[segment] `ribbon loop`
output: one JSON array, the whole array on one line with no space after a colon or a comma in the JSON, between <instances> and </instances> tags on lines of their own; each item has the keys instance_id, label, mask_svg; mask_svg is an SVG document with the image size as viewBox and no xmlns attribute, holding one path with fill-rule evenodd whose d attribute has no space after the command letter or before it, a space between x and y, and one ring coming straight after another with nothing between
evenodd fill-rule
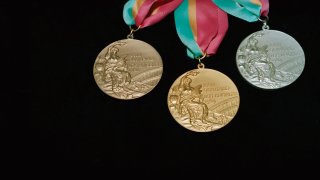
<instances>
[{"instance_id":1,"label":"ribbon loop","mask_svg":"<svg viewBox=\"0 0 320 180\"><path fill-rule=\"evenodd\" d=\"M258 20L260 16L267 16L269 11L269 1L267 0L213 0L216 5L227 13L247 21L249 22L253 22Z\"/></svg>"},{"instance_id":2,"label":"ribbon loop","mask_svg":"<svg viewBox=\"0 0 320 180\"><path fill-rule=\"evenodd\" d=\"M175 19L176 29L180 39L187 48L187 52L188 56L194 59L201 57L205 54L212 55L216 53L219 46L223 39L228 28L228 21L227 14L216 6L211 0L184 0L181 4L175 11Z\"/></svg>"},{"instance_id":3,"label":"ribbon loop","mask_svg":"<svg viewBox=\"0 0 320 180\"><path fill-rule=\"evenodd\" d=\"M130 26L133 25L137 25L135 26L143 28L149 26L150 26L160 21L179 6L179 4L184 0L129 0L125 5L123 11L123 17L126 24Z\"/></svg>"}]
</instances>

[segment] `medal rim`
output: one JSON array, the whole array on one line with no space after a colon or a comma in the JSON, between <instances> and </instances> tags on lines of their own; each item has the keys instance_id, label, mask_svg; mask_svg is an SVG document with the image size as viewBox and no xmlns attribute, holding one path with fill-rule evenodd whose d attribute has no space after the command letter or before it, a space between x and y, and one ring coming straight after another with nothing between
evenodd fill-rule
<instances>
[{"instance_id":1,"label":"medal rim","mask_svg":"<svg viewBox=\"0 0 320 180\"><path fill-rule=\"evenodd\" d=\"M168 109L172 117L178 124L184 128L189 130L193 132L200 133L208 133L216 131L221 129L228 125L236 116L238 114L240 107L240 94L238 89L236 85L228 76L221 72L213 69L205 68L200 68L196 69L193 69L186 72L182 74L177 78L174 81L170 87L167 96L167 103ZM175 86L176 81L180 80L184 75L193 70L198 70L211 71L214 73L218 73L222 75L226 78L232 83L235 88L238 95L238 98L239 102L237 108L237 110L235 114L227 123L220 127L219 128L208 131L197 131L197 130L186 127L181 123L180 122L180 121L175 118L171 112L169 105L169 98L171 89Z\"/></svg>"},{"instance_id":2,"label":"medal rim","mask_svg":"<svg viewBox=\"0 0 320 180\"><path fill-rule=\"evenodd\" d=\"M284 32L278 30L268 29L264 29L252 33L245 37L241 42L238 47L236 51L235 63L239 73L244 80L253 87L256 88L263 90L269 91L278 90L286 87L289 86L298 80L302 75L304 71L306 64L305 66L306 60L304 59L306 59L304 51L302 47L298 41L290 35ZM288 37L294 41L299 47L300 48L302 53L303 59L304 64L301 72L295 80L284 86L273 88L269 88L258 86L254 84L247 79L246 78L241 72L237 61L238 61L237 54L238 56L238 51L243 43L251 36L255 33L259 32L263 32L264 31L269 31L281 34Z\"/></svg>"},{"instance_id":3,"label":"medal rim","mask_svg":"<svg viewBox=\"0 0 320 180\"><path fill-rule=\"evenodd\" d=\"M140 40L136 39L127 38L123 39L117 40L111 43L110 43L101 50L100 51L96 57L96 58L93 65L93 72L92 70L94 80L96 84L102 92L110 97L111 97L118 100L123 100L128 101L138 99L144 96L145 96L151 92L160 82L162 78L163 74L163 61L161 56L157 50L151 45L150 44L145 42L145 41ZM114 96L111 95L104 91L100 86L97 81L95 77L95 66L97 62L99 55L106 49L111 45L117 42L121 42L119 41L137 41L144 44L149 45L150 48L154 50L154 51L159 57L159 58L161 65L162 68L161 75L158 82L157 82L155 86L154 86L148 91L141 96L132 98L127 98L127 99Z\"/></svg>"}]
</instances>

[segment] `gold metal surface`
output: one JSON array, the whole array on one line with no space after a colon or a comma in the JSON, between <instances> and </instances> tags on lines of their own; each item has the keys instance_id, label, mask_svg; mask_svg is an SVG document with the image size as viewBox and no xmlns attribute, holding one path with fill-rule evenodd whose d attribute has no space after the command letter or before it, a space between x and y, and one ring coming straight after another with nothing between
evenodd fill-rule
<instances>
[{"instance_id":1,"label":"gold metal surface","mask_svg":"<svg viewBox=\"0 0 320 180\"><path fill-rule=\"evenodd\" d=\"M96 59L93 70L94 77L97 84L102 91L108 95L115 98L126 100L138 98L148 93L157 85L161 78L163 69L162 59L156 50L151 46L143 41L132 39L123 39L115 42L109 45L100 52Z\"/></svg>"},{"instance_id":2,"label":"gold metal surface","mask_svg":"<svg viewBox=\"0 0 320 180\"><path fill-rule=\"evenodd\" d=\"M232 120L238 111L240 100L239 94L236 86L227 76L217 71L210 69L197 69L186 72L182 75L174 82L169 91L167 100L169 109L173 117L179 124L188 129L197 132L210 132L222 128Z\"/></svg>"}]
</instances>

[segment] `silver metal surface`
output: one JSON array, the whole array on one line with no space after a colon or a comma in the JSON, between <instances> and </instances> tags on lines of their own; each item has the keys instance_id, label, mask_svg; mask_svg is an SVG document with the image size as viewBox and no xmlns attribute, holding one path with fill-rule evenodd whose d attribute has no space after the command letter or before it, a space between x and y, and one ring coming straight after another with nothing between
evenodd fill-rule
<instances>
[{"instance_id":1,"label":"silver metal surface","mask_svg":"<svg viewBox=\"0 0 320 180\"><path fill-rule=\"evenodd\" d=\"M305 58L303 50L296 40L290 36L282 32L273 30L263 30L254 33L245 38L240 45L237 51L236 58L236 63L241 75L251 84L262 89L278 89L289 85L295 81L302 73L305 65Z\"/></svg>"}]
</instances>

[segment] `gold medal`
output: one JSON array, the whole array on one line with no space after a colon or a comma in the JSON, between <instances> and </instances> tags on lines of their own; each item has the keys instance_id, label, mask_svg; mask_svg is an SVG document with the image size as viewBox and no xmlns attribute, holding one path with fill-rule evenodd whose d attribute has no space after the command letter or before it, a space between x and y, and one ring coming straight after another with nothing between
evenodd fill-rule
<instances>
[{"instance_id":1,"label":"gold medal","mask_svg":"<svg viewBox=\"0 0 320 180\"><path fill-rule=\"evenodd\" d=\"M157 85L161 78L163 70L162 60L158 52L150 45L142 41L128 38L129 39L119 40L109 45L99 53L94 64L93 72L96 83L103 92L112 97L119 99L126 100L138 98L148 93Z\"/></svg>"},{"instance_id":2,"label":"gold medal","mask_svg":"<svg viewBox=\"0 0 320 180\"><path fill-rule=\"evenodd\" d=\"M167 101L170 112L174 118L179 124L188 129L197 132L207 132L214 131L223 127L232 120L238 111L240 100L239 94L236 86L227 76L220 72L210 69L205 69L203 65L201 64L203 68L192 70L187 72L182 75L174 82L169 91Z\"/></svg>"}]
</instances>

